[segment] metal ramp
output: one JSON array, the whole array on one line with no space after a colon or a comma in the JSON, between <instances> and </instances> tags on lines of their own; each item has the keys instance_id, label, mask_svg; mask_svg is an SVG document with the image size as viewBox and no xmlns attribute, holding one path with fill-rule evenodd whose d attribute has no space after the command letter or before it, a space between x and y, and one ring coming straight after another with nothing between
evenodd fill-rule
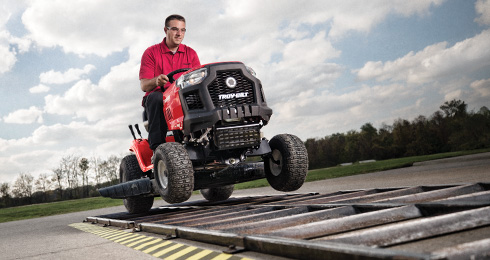
<instances>
[{"instance_id":1,"label":"metal ramp","mask_svg":"<svg viewBox=\"0 0 490 260\"><path fill-rule=\"evenodd\" d=\"M298 259L451 259L490 258L490 183L476 183L475 184L424 186L342 191L322 195L313 193L232 198L225 201L212 203L205 201L188 202L153 209L147 215L134 215L123 213L92 217L85 219L89 222L159 234L168 239L179 238L225 246L228 253L239 252L245 250Z\"/></svg>"}]
</instances>

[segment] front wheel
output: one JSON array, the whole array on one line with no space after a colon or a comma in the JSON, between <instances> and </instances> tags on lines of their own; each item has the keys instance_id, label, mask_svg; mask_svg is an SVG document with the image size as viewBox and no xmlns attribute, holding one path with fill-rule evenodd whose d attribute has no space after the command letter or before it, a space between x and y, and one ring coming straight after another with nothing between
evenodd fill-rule
<instances>
[{"instance_id":1,"label":"front wheel","mask_svg":"<svg viewBox=\"0 0 490 260\"><path fill-rule=\"evenodd\" d=\"M155 179L156 179L161 197L168 203L179 203L188 200L192 194L194 186L194 173L192 163L186 150L180 143L162 143L155 151L154 167Z\"/></svg>"},{"instance_id":2,"label":"front wheel","mask_svg":"<svg viewBox=\"0 0 490 260\"><path fill-rule=\"evenodd\" d=\"M272 152L264 158L264 168L267 180L272 187L277 190L286 192L290 191L294 191L300 188L303 184L306 178L308 167L308 158L307 151L302 141L297 136L288 134L282 134L274 136L269 143Z\"/></svg>"},{"instance_id":3,"label":"front wheel","mask_svg":"<svg viewBox=\"0 0 490 260\"><path fill-rule=\"evenodd\" d=\"M120 183L127 182L131 180L140 179L144 174L139 165L135 154L131 155L128 155L122 159L120 166ZM138 196L136 197L130 197L123 200L125 206L129 213L135 214L136 213L143 213L148 212L151 208L154 201L154 197L144 197Z\"/></svg>"},{"instance_id":4,"label":"front wheel","mask_svg":"<svg viewBox=\"0 0 490 260\"><path fill-rule=\"evenodd\" d=\"M227 200L232 194L234 190L234 185L232 184L233 185L228 185L220 187L217 187L205 189L201 189L200 191L202 195L206 200L211 201L218 201Z\"/></svg>"}]
</instances>

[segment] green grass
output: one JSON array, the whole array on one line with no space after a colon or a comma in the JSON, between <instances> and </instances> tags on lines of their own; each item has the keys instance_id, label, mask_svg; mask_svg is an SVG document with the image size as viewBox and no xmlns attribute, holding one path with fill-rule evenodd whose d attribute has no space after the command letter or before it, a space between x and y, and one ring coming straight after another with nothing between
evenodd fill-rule
<instances>
[{"instance_id":1,"label":"green grass","mask_svg":"<svg viewBox=\"0 0 490 260\"><path fill-rule=\"evenodd\" d=\"M123 205L122 200L99 197L94 198L90 198L57 202L0 209L0 223L18 220L76 212L115 206ZM438 159L447 158L466 155L485 152L490 152L490 149L484 149L480 150L444 153L424 156L418 156L387 160L361 164L357 163L347 166L339 166L321 169L310 170L306 180L307 182L348 176L372 172L381 171L411 166L413 163ZM235 185L235 189L246 189L270 186L265 178L259 180L237 184Z\"/></svg>"},{"instance_id":2,"label":"green grass","mask_svg":"<svg viewBox=\"0 0 490 260\"><path fill-rule=\"evenodd\" d=\"M89 198L56 202L30 205L0 209L0 223L11 221L56 215L102 208L123 205L123 201L118 199L114 199L99 197Z\"/></svg>"}]
</instances>

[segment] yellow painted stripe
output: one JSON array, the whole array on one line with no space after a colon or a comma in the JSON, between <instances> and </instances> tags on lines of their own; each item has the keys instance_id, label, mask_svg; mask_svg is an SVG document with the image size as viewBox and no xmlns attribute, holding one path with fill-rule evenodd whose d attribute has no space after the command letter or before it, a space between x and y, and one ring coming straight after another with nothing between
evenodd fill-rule
<instances>
[{"instance_id":1,"label":"yellow painted stripe","mask_svg":"<svg viewBox=\"0 0 490 260\"><path fill-rule=\"evenodd\" d=\"M168 248L162 250L158 252L153 254L153 256L158 257L159 257L166 254L167 253L168 253L185 245L181 244L174 244L174 245Z\"/></svg>"},{"instance_id":2,"label":"yellow painted stripe","mask_svg":"<svg viewBox=\"0 0 490 260\"><path fill-rule=\"evenodd\" d=\"M223 254L225 253L221 254L213 258L212 260L226 260L230 258L231 257L233 256L229 254Z\"/></svg>"},{"instance_id":3,"label":"yellow painted stripe","mask_svg":"<svg viewBox=\"0 0 490 260\"><path fill-rule=\"evenodd\" d=\"M101 237L106 238L109 236L116 234L114 233L103 233L93 232L89 232L96 235L97 235Z\"/></svg>"},{"instance_id":4,"label":"yellow painted stripe","mask_svg":"<svg viewBox=\"0 0 490 260\"><path fill-rule=\"evenodd\" d=\"M143 251L145 253L149 253L157 249L165 246L171 243L172 242L167 241L166 242L159 244L158 244Z\"/></svg>"},{"instance_id":5,"label":"yellow painted stripe","mask_svg":"<svg viewBox=\"0 0 490 260\"><path fill-rule=\"evenodd\" d=\"M86 231L97 234L103 235L107 235L119 233L118 231L107 229L109 230L84 230Z\"/></svg>"},{"instance_id":6,"label":"yellow painted stripe","mask_svg":"<svg viewBox=\"0 0 490 260\"><path fill-rule=\"evenodd\" d=\"M120 236L122 234L120 233L116 233L114 234L110 234L105 236L101 236L107 239L109 239Z\"/></svg>"},{"instance_id":7,"label":"yellow painted stripe","mask_svg":"<svg viewBox=\"0 0 490 260\"><path fill-rule=\"evenodd\" d=\"M214 252L210 250L204 250L194 255L189 257L187 260L200 260L200 259L205 257L210 254Z\"/></svg>"},{"instance_id":8,"label":"yellow painted stripe","mask_svg":"<svg viewBox=\"0 0 490 260\"><path fill-rule=\"evenodd\" d=\"M153 240L149 242L143 244L134 248L134 249L139 250L140 250L145 247L149 245L150 245L163 241L163 239L156 239L154 240Z\"/></svg>"},{"instance_id":9,"label":"yellow painted stripe","mask_svg":"<svg viewBox=\"0 0 490 260\"><path fill-rule=\"evenodd\" d=\"M132 238L137 237L137 238L141 236L137 234L131 234L130 236L126 236L126 237L115 240L114 241L114 242L118 243L122 243L121 242Z\"/></svg>"},{"instance_id":10,"label":"yellow painted stripe","mask_svg":"<svg viewBox=\"0 0 490 260\"><path fill-rule=\"evenodd\" d=\"M191 246L189 246L184 249L177 252L169 256L165 257L166 260L174 260L187 254L193 251L198 249L198 248Z\"/></svg>"},{"instance_id":11,"label":"yellow painted stripe","mask_svg":"<svg viewBox=\"0 0 490 260\"><path fill-rule=\"evenodd\" d=\"M125 234L120 234L117 236L111 237L113 238L109 238L107 239L112 240L116 242L116 240L120 240L134 235L135 234L127 233Z\"/></svg>"},{"instance_id":12,"label":"yellow painted stripe","mask_svg":"<svg viewBox=\"0 0 490 260\"><path fill-rule=\"evenodd\" d=\"M136 241L135 243L141 242L144 239L151 239L151 237L145 237L138 235L133 238L119 242L120 244L125 245L127 244L128 247L132 247L130 245L134 243L131 243L129 242L133 242ZM129 245L128 242L129 243L130 243Z\"/></svg>"},{"instance_id":13,"label":"yellow painted stripe","mask_svg":"<svg viewBox=\"0 0 490 260\"><path fill-rule=\"evenodd\" d=\"M108 229L99 230L95 229L96 230L90 229L86 229L84 230L92 233L99 233L104 234L104 233L108 234L111 233L115 233L119 231Z\"/></svg>"},{"instance_id":14,"label":"yellow painted stripe","mask_svg":"<svg viewBox=\"0 0 490 260\"><path fill-rule=\"evenodd\" d=\"M126 246L131 247L132 247L138 244L139 243L153 239L155 238L152 237L146 237L142 239L131 243L126 245ZM125 244L123 243L125 242L121 243L121 244Z\"/></svg>"},{"instance_id":15,"label":"yellow painted stripe","mask_svg":"<svg viewBox=\"0 0 490 260\"><path fill-rule=\"evenodd\" d=\"M185 257L186 259L193 260L209 259L216 260L251 260L247 258L242 258L232 255L196 247L174 242L167 241L162 239L123 231L86 223L75 223L70 225L70 226L86 232L94 234L98 236L146 253L156 257L162 257L169 260L174 260Z\"/></svg>"}]
</instances>

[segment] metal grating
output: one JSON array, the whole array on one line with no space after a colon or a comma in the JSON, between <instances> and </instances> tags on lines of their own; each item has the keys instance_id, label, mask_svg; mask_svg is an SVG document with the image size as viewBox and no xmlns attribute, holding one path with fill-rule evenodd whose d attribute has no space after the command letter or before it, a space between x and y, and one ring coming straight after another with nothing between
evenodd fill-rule
<instances>
[{"instance_id":1,"label":"metal grating","mask_svg":"<svg viewBox=\"0 0 490 260\"><path fill-rule=\"evenodd\" d=\"M255 95L253 86L252 82L243 76L240 70L231 70L227 71L218 71L216 79L208 86L208 90L212 100L214 106L218 108L221 107L226 107L238 105L249 104L255 103ZM228 77L232 77L236 79L236 87L232 88L227 87L225 82ZM224 99L220 99L220 95L234 95L242 93L247 93L247 95L239 97L235 97Z\"/></svg>"},{"instance_id":2,"label":"metal grating","mask_svg":"<svg viewBox=\"0 0 490 260\"><path fill-rule=\"evenodd\" d=\"M185 93L184 96L187 105L189 110L203 109L204 107L204 106L200 98L198 91L194 91L196 92Z\"/></svg>"},{"instance_id":3,"label":"metal grating","mask_svg":"<svg viewBox=\"0 0 490 260\"><path fill-rule=\"evenodd\" d=\"M139 216L124 213L88 218L88 221L104 223L100 221L121 221L127 225L132 225L143 231L226 246L233 245L246 250L299 259L351 259L355 257L375 259L397 258L404 259L420 259L485 258L490 256L490 183L478 183L474 184L406 187L344 191L326 194L299 194L234 198L221 202L212 203L204 201L190 202L153 209L149 215Z\"/></svg>"},{"instance_id":4,"label":"metal grating","mask_svg":"<svg viewBox=\"0 0 490 260\"><path fill-rule=\"evenodd\" d=\"M215 143L219 150L234 149L244 147L258 146L261 142L260 133L260 125L256 124L257 125L248 125L232 127L226 127L216 128L214 133Z\"/></svg>"}]
</instances>

